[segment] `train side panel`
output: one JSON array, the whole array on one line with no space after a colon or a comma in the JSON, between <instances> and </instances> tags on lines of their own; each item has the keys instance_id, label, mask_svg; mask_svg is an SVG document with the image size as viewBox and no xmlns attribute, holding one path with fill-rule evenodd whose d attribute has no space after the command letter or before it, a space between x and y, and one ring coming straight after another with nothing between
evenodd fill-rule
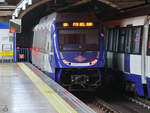
<instances>
[{"instance_id":1,"label":"train side panel","mask_svg":"<svg viewBox=\"0 0 150 113\"><path fill-rule=\"evenodd\" d=\"M54 30L50 28L52 28L53 21L54 22L56 17L56 13L53 14L48 16L41 19L39 23L34 29L33 47L32 56L32 63L34 64L43 71L47 73L49 76L55 80L55 75L54 77L55 71L55 63L54 63L55 61L52 62L54 56L53 47L52 33L53 31L51 30Z\"/></svg>"},{"instance_id":2,"label":"train side panel","mask_svg":"<svg viewBox=\"0 0 150 113\"><path fill-rule=\"evenodd\" d=\"M118 64L116 69L119 71L123 72L123 74L126 80L131 82L134 83L135 83L137 92L139 95L144 96L144 92L143 85L146 84L144 70L144 56L144 52L142 48L143 44L143 40L144 35L143 31L147 16L143 16L139 17L135 17L126 19L116 20L104 23L104 24L108 29L109 33L107 36L110 37L106 39L109 39L107 45L105 46L108 46L106 51L107 55L109 55L107 58L108 62L109 65L113 65L111 67L113 70L113 67L116 63ZM115 32L117 28L118 30L119 28L119 39ZM112 38L109 34L113 34ZM118 57L114 59L113 57L117 57L116 56ZM110 56L110 52L110 51L112 52ZM114 48L117 47L117 50ZM113 33L110 32L113 31Z\"/></svg>"}]
</instances>

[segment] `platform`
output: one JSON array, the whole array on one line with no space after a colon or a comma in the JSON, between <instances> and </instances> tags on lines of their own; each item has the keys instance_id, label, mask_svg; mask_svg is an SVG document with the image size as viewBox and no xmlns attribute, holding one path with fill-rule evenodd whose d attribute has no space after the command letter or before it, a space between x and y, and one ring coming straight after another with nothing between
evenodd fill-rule
<instances>
[{"instance_id":1,"label":"platform","mask_svg":"<svg viewBox=\"0 0 150 113\"><path fill-rule=\"evenodd\" d=\"M70 93L55 82L48 77L42 72L30 64L19 63L17 64L8 63L6 64L0 64L0 93L1 91L0 98L0 113L51 113L97 113L94 111L77 98Z\"/></svg>"}]
</instances>

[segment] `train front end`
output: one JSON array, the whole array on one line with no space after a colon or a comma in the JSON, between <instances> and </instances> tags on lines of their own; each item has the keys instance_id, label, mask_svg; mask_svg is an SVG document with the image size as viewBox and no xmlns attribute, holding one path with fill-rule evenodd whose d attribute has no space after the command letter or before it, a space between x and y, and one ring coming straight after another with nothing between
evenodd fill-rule
<instances>
[{"instance_id":1,"label":"train front end","mask_svg":"<svg viewBox=\"0 0 150 113\"><path fill-rule=\"evenodd\" d=\"M56 29L54 33L53 32L54 44L54 51L56 63L56 78L57 82L61 84L63 86L71 90L78 90L80 89L85 90L89 90L94 89L101 85L101 70L104 66L104 50L103 46L104 42L103 41L102 30L99 22L84 20L71 21L67 20L69 21L58 22L56 21L55 25Z\"/></svg>"}]
</instances>

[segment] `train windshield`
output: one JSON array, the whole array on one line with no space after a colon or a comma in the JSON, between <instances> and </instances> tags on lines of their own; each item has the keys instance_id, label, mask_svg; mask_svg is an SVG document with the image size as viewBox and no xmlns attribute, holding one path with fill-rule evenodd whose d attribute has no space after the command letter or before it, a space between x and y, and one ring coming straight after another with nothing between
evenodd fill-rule
<instances>
[{"instance_id":1,"label":"train windshield","mask_svg":"<svg viewBox=\"0 0 150 113\"><path fill-rule=\"evenodd\" d=\"M67 29L61 29L63 30L59 30L58 33L59 45L60 51L98 51L99 49L99 33L98 29L69 29L65 30Z\"/></svg>"}]
</instances>

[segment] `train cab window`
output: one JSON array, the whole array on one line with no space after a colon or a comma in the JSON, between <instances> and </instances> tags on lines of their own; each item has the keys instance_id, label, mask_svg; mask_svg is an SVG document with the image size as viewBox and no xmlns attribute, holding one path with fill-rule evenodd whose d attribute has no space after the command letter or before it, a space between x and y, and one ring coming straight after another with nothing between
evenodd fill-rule
<instances>
[{"instance_id":1,"label":"train cab window","mask_svg":"<svg viewBox=\"0 0 150 113\"><path fill-rule=\"evenodd\" d=\"M98 51L99 49L99 33L98 29L65 29L63 30L59 30L58 33L59 45L60 51Z\"/></svg>"},{"instance_id":2,"label":"train cab window","mask_svg":"<svg viewBox=\"0 0 150 113\"><path fill-rule=\"evenodd\" d=\"M112 51L113 49L113 32L114 30L113 29L109 29L108 40L108 51Z\"/></svg>"},{"instance_id":3,"label":"train cab window","mask_svg":"<svg viewBox=\"0 0 150 113\"><path fill-rule=\"evenodd\" d=\"M125 43L125 53L131 53L131 48L132 34L132 27L127 27L126 30Z\"/></svg>"},{"instance_id":4,"label":"train cab window","mask_svg":"<svg viewBox=\"0 0 150 113\"><path fill-rule=\"evenodd\" d=\"M149 28L148 37L147 50L147 55L149 55L150 57L150 25Z\"/></svg>"},{"instance_id":5,"label":"train cab window","mask_svg":"<svg viewBox=\"0 0 150 113\"><path fill-rule=\"evenodd\" d=\"M135 54L140 54L141 50L141 44L142 40L141 42L142 36L142 27L133 27L132 41L132 53Z\"/></svg>"},{"instance_id":6,"label":"train cab window","mask_svg":"<svg viewBox=\"0 0 150 113\"><path fill-rule=\"evenodd\" d=\"M125 40L126 30L125 28L120 28L119 38L118 43L118 52L124 52L124 48L125 42L124 44Z\"/></svg>"}]
</instances>

